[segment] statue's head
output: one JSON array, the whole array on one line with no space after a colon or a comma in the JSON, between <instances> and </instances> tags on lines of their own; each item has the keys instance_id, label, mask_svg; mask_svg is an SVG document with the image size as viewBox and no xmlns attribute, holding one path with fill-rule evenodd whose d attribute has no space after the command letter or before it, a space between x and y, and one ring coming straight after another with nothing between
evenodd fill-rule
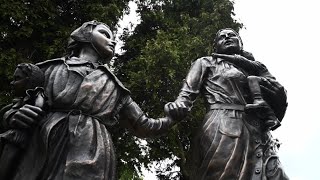
<instances>
[{"instance_id":1,"label":"statue's head","mask_svg":"<svg viewBox=\"0 0 320 180\"><path fill-rule=\"evenodd\" d=\"M24 96L27 89L33 89L37 87L43 87L44 83L44 74L38 66L28 63L21 63L23 64L18 64L16 69L14 73L14 79L11 83L11 86L12 84L14 90L14 94L17 96Z\"/></svg>"},{"instance_id":2,"label":"statue's head","mask_svg":"<svg viewBox=\"0 0 320 180\"><path fill-rule=\"evenodd\" d=\"M225 54L240 54L243 48L243 44L241 38L238 33L234 30L230 28L225 28L227 29L222 29L217 32L214 43L214 50L216 53Z\"/></svg>"},{"instance_id":3,"label":"statue's head","mask_svg":"<svg viewBox=\"0 0 320 180\"><path fill-rule=\"evenodd\" d=\"M82 26L78 28L71 33L70 38L68 45L68 50L71 52L75 52L81 48L81 46L85 43L89 43L101 57L101 58L105 60L109 60L113 57L116 43L114 39L114 36L112 31L111 31L109 26L104 23L100 22L94 20L94 21L85 22Z\"/></svg>"}]
</instances>

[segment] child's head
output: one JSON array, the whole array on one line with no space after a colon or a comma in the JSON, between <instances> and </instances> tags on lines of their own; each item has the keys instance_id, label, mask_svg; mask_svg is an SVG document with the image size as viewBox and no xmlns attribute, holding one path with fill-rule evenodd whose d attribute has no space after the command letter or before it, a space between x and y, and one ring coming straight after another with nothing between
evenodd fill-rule
<instances>
[{"instance_id":1,"label":"child's head","mask_svg":"<svg viewBox=\"0 0 320 180\"><path fill-rule=\"evenodd\" d=\"M21 63L23 64L18 64L16 69L14 73L14 79L11 83L12 87L13 85L14 92L16 96L25 96L25 94L26 90L31 89L33 89L37 87L43 87L44 81L44 75L43 73L38 66L28 63Z\"/></svg>"}]
</instances>

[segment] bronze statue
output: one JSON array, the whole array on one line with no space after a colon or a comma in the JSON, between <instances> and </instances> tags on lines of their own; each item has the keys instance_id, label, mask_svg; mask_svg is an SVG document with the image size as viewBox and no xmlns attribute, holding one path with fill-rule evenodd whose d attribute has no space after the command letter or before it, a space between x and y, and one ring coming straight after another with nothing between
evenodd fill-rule
<instances>
[{"instance_id":1,"label":"bronze statue","mask_svg":"<svg viewBox=\"0 0 320 180\"><path fill-rule=\"evenodd\" d=\"M23 63L18 65L14 73L14 80L10 83L13 87L14 93L15 98L12 103L8 105L1 110L4 119L8 119L21 108L25 105L33 105L40 108L44 108L45 98L43 87L44 81L44 75L38 66L31 64ZM11 124L16 122L14 121L10 121L8 122L4 121L1 123L5 124L7 123L6 127L8 127L5 132L0 134L0 175L1 179L10 179L10 178L16 170L17 165L24 154L24 151L27 147L29 138L32 134L32 130L31 132L30 129L26 129L27 125L23 123Z\"/></svg>"},{"instance_id":2,"label":"bronze statue","mask_svg":"<svg viewBox=\"0 0 320 180\"><path fill-rule=\"evenodd\" d=\"M278 141L272 138L270 133L270 129L274 130L278 127L284 115L287 106L285 89L276 80L262 63L255 61L252 54L243 50L242 41L238 33L231 29L223 29L217 32L214 45L214 54L210 56L199 58L193 64L185 80L179 95L175 101L166 105L166 112L174 117L183 117L187 114L181 114L181 106L177 105L183 103L190 110L199 93L203 96L207 112L191 147L192 158L188 160L191 167L190 174L190 178L196 180L207 180L230 179L235 180L262 179L283 180L288 179L282 168L278 157L276 151L279 145Z\"/></svg>"},{"instance_id":3,"label":"bronze statue","mask_svg":"<svg viewBox=\"0 0 320 180\"><path fill-rule=\"evenodd\" d=\"M264 123L266 129L274 130L279 127L281 123L278 119L273 111L266 101L263 98L260 86L261 81L268 83L268 79L275 79L268 70L265 65L260 62L254 60L253 55L251 60L247 59L246 57L235 54L235 55L222 54L212 53L213 57L217 58L221 58L232 63L238 67L243 69L251 74L247 78L249 87L253 101L252 104L245 104L245 111L256 111L258 116L259 114L262 118L262 123Z\"/></svg>"},{"instance_id":4,"label":"bronze statue","mask_svg":"<svg viewBox=\"0 0 320 180\"><path fill-rule=\"evenodd\" d=\"M159 135L168 130L175 122L169 117L154 119L146 117L140 108L130 97L130 93L104 63L110 60L113 56L116 43L112 32L106 24L94 20L86 23L71 33L68 45L68 55L64 57L45 61L37 64L43 72L45 77L44 90L47 97L47 110L31 105L25 105L12 115L1 121L10 123L14 129L14 124L24 124L26 128L33 132L30 142L11 179L18 180L22 179L65 180L111 180L116 178L116 158L111 137L108 129L118 122L124 127L128 128L136 135L140 137L147 137Z\"/></svg>"}]
</instances>

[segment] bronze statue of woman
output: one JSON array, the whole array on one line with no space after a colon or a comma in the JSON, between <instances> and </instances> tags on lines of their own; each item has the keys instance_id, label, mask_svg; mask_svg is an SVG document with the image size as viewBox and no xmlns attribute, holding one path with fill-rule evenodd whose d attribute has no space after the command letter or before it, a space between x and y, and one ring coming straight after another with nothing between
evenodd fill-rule
<instances>
[{"instance_id":1,"label":"bronze statue of woman","mask_svg":"<svg viewBox=\"0 0 320 180\"><path fill-rule=\"evenodd\" d=\"M238 33L231 29L223 29L217 32L214 45L214 52L213 56L202 57L196 60L193 64L185 80L179 95L175 102L167 104L167 112L173 117L186 116L180 114L181 106L178 105L182 103L190 110L199 93L203 95L207 112L201 124L197 134L191 146L192 158L187 160L191 167L190 175L192 180L246 180L253 179L283 180L288 179L283 170L276 152L278 142L271 137L270 130L278 127L277 121L282 120L287 106L286 97L286 93L284 89L267 70L265 66L261 63L254 61L252 54L243 50L242 41ZM251 91L253 86L249 87L248 77L256 77L263 76L265 80L258 82L259 89ZM268 113L261 111L261 106L255 98L268 102L268 106L263 106ZM274 114L273 119L268 119L270 114ZM255 96L251 95L256 92Z\"/></svg>"},{"instance_id":2,"label":"bronze statue of woman","mask_svg":"<svg viewBox=\"0 0 320 180\"><path fill-rule=\"evenodd\" d=\"M116 43L112 32L106 24L95 21L91 21L84 24L71 33L68 49L68 55L64 57L45 61L37 64L44 73L44 91L47 97L47 111L35 106L24 106L8 117L2 120L11 128L28 128L33 131L33 135L21 161L10 179L19 180L63 180L116 180L116 157L111 136L108 129L118 122L124 127L129 129L136 135L140 137L147 137L159 135L168 130L175 122L169 117L154 119L146 117L139 107L130 97L130 93L104 63L108 61L113 57Z\"/></svg>"}]
</instances>

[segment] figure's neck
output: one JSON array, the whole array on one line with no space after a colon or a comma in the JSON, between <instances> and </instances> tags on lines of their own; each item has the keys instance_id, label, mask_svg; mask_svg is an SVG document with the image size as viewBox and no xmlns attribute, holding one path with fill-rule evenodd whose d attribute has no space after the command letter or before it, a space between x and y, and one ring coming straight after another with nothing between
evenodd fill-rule
<instances>
[{"instance_id":1,"label":"figure's neck","mask_svg":"<svg viewBox=\"0 0 320 180\"><path fill-rule=\"evenodd\" d=\"M89 61L93 63L98 63L98 61L100 58L99 54L95 51L90 44L83 46L81 50L80 49L79 58L82 59Z\"/></svg>"},{"instance_id":2,"label":"figure's neck","mask_svg":"<svg viewBox=\"0 0 320 180\"><path fill-rule=\"evenodd\" d=\"M233 47L226 49L222 50L218 50L218 53L221 54L225 54L229 55L240 54L241 50L240 52L240 49L236 48L231 48Z\"/></svg>"},{"instance_id":3,"label":"figure's neck","mask_svg":"<svg viewBox=\"0 0 320 180\"><path fill-rule=\"evenodd\" d=\"M240 54L240 52L236 51L227 51L225 52L221 52L221 54L231 55Z\"/></svg>"}]
</instances>

